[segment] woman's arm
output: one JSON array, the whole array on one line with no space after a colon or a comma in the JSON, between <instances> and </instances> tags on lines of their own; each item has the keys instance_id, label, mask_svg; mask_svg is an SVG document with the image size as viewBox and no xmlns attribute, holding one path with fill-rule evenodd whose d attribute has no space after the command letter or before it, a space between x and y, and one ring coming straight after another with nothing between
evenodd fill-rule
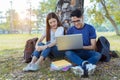
<instances>
[{"instance_id":1,"label":"woman's arm","mask_svg":"<svg viewBox=\"0 0 120 80\"><path fill-rule=\"evenodd\" d=\"M36 43L36 47L35 45L36 50L40 51L41 49L42 51L42 47L37 45L39 44L38 43L43 41L45 39L45 35L42 35L38 40Z\"/></svg>"},{"instance_id":2,"label":"woman's arm","mask_svg":"<svg viewBox=\"0 0 120 80\"><path fill-rule=\"evenodd\" d=\"M62 27L58 27L55 33L55 37L56 37L64 35L64 28ZM56 38L54 41L47 45L47 47L52 47L52 46L56 45Z\"/></svg>"},{"instance_id":3,"label":"woman's arm","mask_svg":"<svg viewBox=\"0 0 120 80\"><path fill-rule=\"evenodd\" d=\"M90 50L95 50L96 46L96 39L91 39L91 45L89 46L83 46L83 49Z\"/></svg>"},{"instance_id":4,"label":"woman's arm","mask_svg":"<svg viewBox=\"0 0 120 80\"><path fill-rule=\"evenodd\" d=\"M43 41L45 37L43 34L37 41L36 44L37 47L38 43Z\"/></svg>"},{"instance_id":5,"label":"woman's arm","mask_svg":"<svg viewBox=\"0 0 120 80\"><path fill-rule=\"evenodd\" d=\"M56 39L55 41L45 46L50 47L57 45L56 44Z\"/></svg>"}]
</instances>

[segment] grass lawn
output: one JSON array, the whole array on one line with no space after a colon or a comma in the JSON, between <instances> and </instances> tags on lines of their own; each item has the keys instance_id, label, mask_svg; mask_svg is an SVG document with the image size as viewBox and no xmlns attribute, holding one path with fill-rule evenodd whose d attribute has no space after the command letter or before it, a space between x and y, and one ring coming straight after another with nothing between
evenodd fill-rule
<instances>
[{"instance_id":1,"label":"grass lawn","mask_svg":"<svg viewBox=\"0 0 120 80\"><path fill-rule=\"evenodd\" d=\"M115 58L110 61L111 62L106 63L98 64L98 66L94 74L88 78L80 78L79 76L75 76L70 70L66 72L58 71L52 71L52 73L49 69L50 65L50 62L48 61L45 62L45 65L41 66L41 69L39 71L35 72L29 72L27 73L22 71L22 68L26 66L27 64L22 62L23 58L23 51L25 44L26 40L27 40L34 37L38 37L41 35L37 34L31 34L33 35L25 34L3 34L5 35L0 35L0 67L1 65L0 72L0 80L120 80L120 58ZM111 46L111 50L113 50L117 51L120 56L120 36L116 36L114 32L100 32L102 33L97 33L99 38L99 36L105 36L110 42Z\"/></svg>"},{"instance_id":2,"label":"grass lawn","mask_svg":"<svg viewBox=\"0 0 120 80\"><path fill-rule=\"evenodd\" d=\"M27 40L34 37L38 37L41 35L35 34L2 34L4 35L0 35L0 50L4 50L8 49L9 51L9 49L22 48L24 47L26 40Z\"/></svg>"},{"instance_id":3,"label":"grass lawn","mask_svg":"<svg viewBox=\"0 0 120 80\"><path fill-rule=\"evenodd\" d=\"M120 36L115 36L117 35L113 32L106 32L102 33L104 32L101 32L97 33L99 38L99 36L104 36L109 40L110 44L111 51L112 50L114 50L119 52L120 54L120 46L119 48L120 44Z\"/></svg>"}]
</instances>

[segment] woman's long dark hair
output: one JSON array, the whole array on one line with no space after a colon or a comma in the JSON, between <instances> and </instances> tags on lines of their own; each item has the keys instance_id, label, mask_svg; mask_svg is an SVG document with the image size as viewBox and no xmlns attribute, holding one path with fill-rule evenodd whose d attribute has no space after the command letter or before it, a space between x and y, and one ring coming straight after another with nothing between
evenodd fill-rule
<instances>
[{"instance_id":1,"label":"woman's long dark hair","mask_svg":"<svg viewBox=\"0 0 120 80\"><path fill-rule=\"evenodd\" d=\"M56 19L57 21L57 27L58 27L62 26L61 22L59 20L57 15L53 12L52 12L48 14L46 20L46 40L47 42L50 41L50 30L51 28L49 24L49 20L52 18Z\"/></svg>"}]
</instances>

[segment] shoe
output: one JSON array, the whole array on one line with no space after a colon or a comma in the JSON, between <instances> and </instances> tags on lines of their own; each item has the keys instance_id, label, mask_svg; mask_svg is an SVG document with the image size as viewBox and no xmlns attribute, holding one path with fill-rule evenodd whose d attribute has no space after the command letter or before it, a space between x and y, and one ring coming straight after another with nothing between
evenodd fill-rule
<instances>
[{"instance_id":1,"label":"shoe","mask_svg":"<svg viewBox=\"0 0 120 80\"><path fill-rule=\"evenodd\" d=\"M82 66L74 66L76 67L71 67L71 70L74 74L78 76L82 76L84 74L84 70L80 67Z\"/></svg>"},{"instance_id":2,"label":"shoe","mask_svg":"<svg viewBox=\"0 0 120 80\"><path fill-rule=\"evenodd\" d=\"M36 71L40 69L40 67L36 64L29 64L24 68L23 69L24 72L31 71Z\"/></svg>"},{"instance_id":3,"label":"shoe","mask_svg":"<svg viewBox=\"0 0 120 80\"><path fill-rule=\"evenodd\" d=\"M87 77L90 75L92 75L94 73L96 66L97 65L94 65L86 61L85 60L82 64L82 67L84 71L84 76Z\"/></svg>"},{"instance_id":4,"label":"shoe","mask_svg":"<svg viewBox=\"0 0 120 80\"><path fill-rule=\"evenodd\" d=\"M36 71L40 69L40 66L36 64L32 64L30 70L31 71Z\"/></svg>"},{"instance_id":5,"label":"shoe","mask_svg":"<svg viewBox=\"0 0 120 80\"><path fill-rule=\"evenodd\" d=\"M23 71L25 71L25 72L30 70L32 64L31 63L29 64L25 67L24 66Z\"/></svg>"},{"instance_id":6,"label":"shoe","mask_svg":"<svg viewBox=\"0 0 120 80\"><path fill-rule=\"evenodd\" d=\"M88 64L90 64L86 61L85 60L82 64L82 68L84 71L84 75L81 77L85 77L83 78L88 77L88 70L86 66Z\"/></svg>"},{"instance_id":7,"label":"shoe","mask_svg":"<svg viewBox=\"0 0 120 80\"><path fill-rule=\"evenodd\" d=\"M96 67L97 66L90 63L86 65L86 67L88 71L88 75L92 75L94 72Z\"/></svg>"}]
</instances>

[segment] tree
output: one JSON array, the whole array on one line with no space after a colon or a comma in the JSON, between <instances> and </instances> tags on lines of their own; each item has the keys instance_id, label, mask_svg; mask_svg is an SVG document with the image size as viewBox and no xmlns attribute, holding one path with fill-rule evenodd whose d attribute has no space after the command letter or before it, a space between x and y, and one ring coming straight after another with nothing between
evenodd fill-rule
<instances>
[{"instance_id":1,"label":"tree","mask_svg":"<svg viewBox=\"0 0 120 80\"><path fill-rule=\"evenodd\" d=\"M5 23L0 24L0 29L7 30L7 31L10 31L11 33L15 33L13 31L15 31L18 30L19 22L20 22L18 13L15 10L9 10L9 11L6 11L6 16L5 17L6 17L6 22ZM10 12L12 12L12 17ZM11 23L12 23L12 26L11 26ZM12 18L12 19L11 19ZM12 20L12 21L11 20Z\"/></svg>"},{"instance_id":2,"label":"tree","mask_svg":"<svg viewBox=\"0 0 120 80\"><path fill-rule=\"evenodd\" d=\"M47 0L49 1L40 2L40 9L42 14L45 14L51 12L55 12L56 2L58 0Z\"/></svg>"},{"instance_id":3,"label":"tree","mask_svg":"<svg viewBox=\"0 0 120 80\"><path fill-rule=\"evenodd\" d=\"M80 9L82 12L83 14L84 8L84 0L58 0L56 7L56 12L60 19L63 25L66 29L70 26L71 22L70 21L70 15L72 11L76 9Z\"/></svg>"},{"instance_id":4,"label":"tree","mask_svg":"<svg viewBox=\"0 0 120 80\"><path fill-rule=\"evenodd\" d=\"M119 18L120 14L119 13L120 9L119 4L119 0L90 0L90 2L94 3L91 5L93 6L88 9L88 14L90 15L94 15L92 16L96 23L102 24L105 20L105 19L109 20L113 27L114 27L116 34L116 35L120 35L119 30L117 25L120 24L120 16Z\"/></svg>"},{"instance_id":5,"label":"tree","mask_svg":"<svg viewBox=\"0 0 120 80\"><path fill-rule=\"evenodd\" d=\"M44 24L45 24L45 20L46 16L49 12L55 12L56 2L58 0L50 0L41 2L40 3L38 10L34 10L34 11L37 16L37 26L40 27L44 27L43 23Z\"/></svg>"},{"instance_id":6,"label":"tree","mask_svg":"<svg viewBox=\"0 0 120 80\"><path fill-rule=\"evenodd\" d=\"M13 27L14 25L13 29L16 30L18 29L20 21L18 13L14 10L13 13Z\"/></svg>"},{"instance_id":7,"label":"tree","mask_svg":"<svg viewBox=\"0 0 120 80\"><path fill-rule=\"evenodd\" d=\"M9 23L7 19L7 12L4 14L5 15L0 17L6 19L6 22L0 23L0 29L8 31L10 30ZM3 13L2 10L0 13Z\"/></svg>"}]
</instances>

